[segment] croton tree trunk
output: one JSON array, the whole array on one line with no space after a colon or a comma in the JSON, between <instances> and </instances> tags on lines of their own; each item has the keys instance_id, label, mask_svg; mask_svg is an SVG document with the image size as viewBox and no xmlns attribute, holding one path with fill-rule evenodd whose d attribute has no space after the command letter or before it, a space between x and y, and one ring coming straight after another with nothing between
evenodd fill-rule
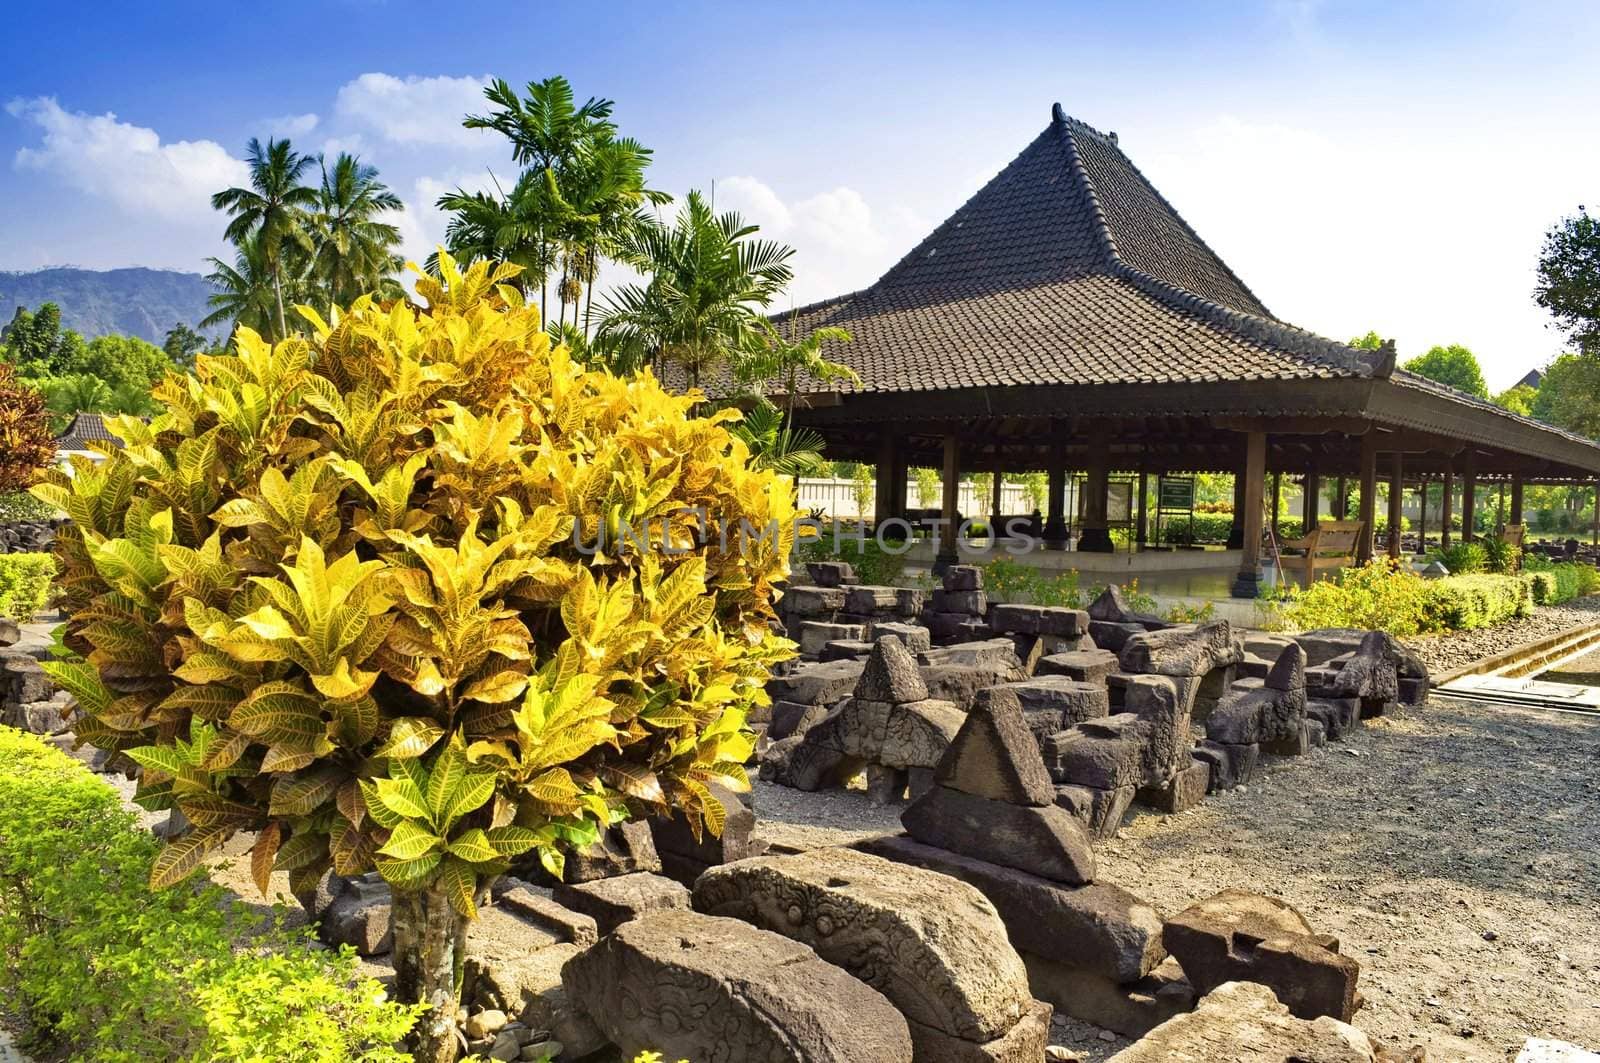
<instances>
[{"instance_id":1,"label":"croton tree trunk","mask_svg":"<svg viewBox=\"0 0 1600 1063\"><path fill-rule=\"evenodd\" d=\"M425 1003L429 1006L412 1033L416 1063L451 1063L458 1058L460 1044L456 1021L459 979L467 925L440 888L432 887L418 891L394 891L392 914L397 995L405 1003Z\"/></svg>"}]
</instances>

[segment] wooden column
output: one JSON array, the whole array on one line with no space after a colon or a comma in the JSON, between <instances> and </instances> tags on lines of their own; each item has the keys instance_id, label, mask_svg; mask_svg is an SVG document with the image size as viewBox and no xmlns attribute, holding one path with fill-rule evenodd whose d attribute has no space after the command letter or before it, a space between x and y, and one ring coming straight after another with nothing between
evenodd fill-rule
<instances>
[{"instance_id":1,"label":"wooden column","mask_svg":"<svg viewBox=\"0 0 1600 1063\"><path fill-rule=\"evenodd\" d=\"M1052 446L1049 467L1047 471L1048 493L1048 512L1043 532L1046 548L1056 550L1065 550L1067 542L1067 535L1065 519L1065 496L1066 460L1065 447L1058 443Z\"/></svg>"},{"instance_id":2,"label":"wooden column","mask_svg":"<svg viewBox=\"0 0 1600 1063\"><path fill-rule=\"evenodd\" d=\"M899 507L894 496L896 463L900 443L892 431L885 430L879 440L877 461L875 468L874 522L879 527L898 514Z\"/></svg>"},{"instance_id":3,"label":"wooden column","mask_svg":"<svg viewBox=\"0 0 1600 1063\"><path fill-rule=\"evenodd\" d=\"M1426 530L1429 483L1428 477L1424 476L1421 481L1419 496L1419 553L1426 553Z\"/></svg>"},{"instance_id":4,"label":"wooden column","mask_svg":"<svg viewBox=\"0 0 1600 1063\"><path fill-rule=\"evenodd\" d=\"M1510 501L1508 523L1512 525L1524 523L1524 507L1523 490L1524 486L1522 476L1518 474L1511 477Z\"/></svg>"},{"instance_id":5,"label":"wooden column","mask_svg":"<svg viewBox=\"0 0 1600 1063\"><path fill-rule=\"evenodd\" d=\"M1302 519L1303 534L1308 533L1317 526L1319 519L1318 512L1320 504L1320 478L1317 468L1314 463L1304 476Z\"/></svg>"},{"instance_id":6,"label":"wooden column","mask_svg":"<svg viewBox=\"0 0 1600 1063\"><path fill-rule=\"evenodd\" d=\"M960 492L960 439L953 433L944 437L942 526L940 526L939 545L933 570L936 575L941 575L947 569L958 562L958 516Z\"/></svg>"},{"instance_id":7,"label":"wooden column","mask_svg":"<svg viewBox=\"0 0 1600 1063\"><path fill-rule=\"evenodd\" d=\"M1281 501L1281 485L1282 475L1281 470L1275 470L1272 475L1272 487L1269 525L1272 535L1275 540L1279 537L1279 517Z\"/></svg>"},{"instance_id":8,"label":"wooden column","mask_svg":"<svg viewBox=\"0 0 1600 1063\"><path fill-rule=\"evenodd\" d=\"M1000 538L1004 530L1001 526L1001 518L1003 514L1002 498L1003 494L1003 479L1002 452L997 444L992 465L992 495L990 520L990 541Z\"/></svg>"},{"instance_id":9,"label":"wooden column","mask_svg":"<svg viewBox=\"0 0 1600 1063\"><path fill-rule=\"evenodd\" d=\"M1475 538L1475 518L1476 494L1475 453L1469 448L1466 453L1462 481L1462 542L1472 542Z\"/></svg>"},{"instance_id":10,"label":"wooden column","mask_svg":"<svg viewBox=\"0 0 1600 1063\"><path fill-rule=\"evenodd\" d=\"M1097 434L1089 443L1085 476L1082 529L1077 542L1078 551L1108 553L1114 549L1108 526L1107 498L1109 474L1109 445L1103 434Z\"/></svg>"},{"instance_id":11,"label":"wooden column","mask_svg":"<svg viewBox=\"0 0 1600 1063\"><path fill-rule=\"evenodd\" d=\"M1243 470L1235 473L1234 484L1233 511L1228 538L1225 546L1229 549L1242 549L1245 541L1243 520L1247 475ZM1248 452L1245 462L1248 466Z\"/></svg>"},{"instance_id":12,"label":"wooden column","mask_svg":"<svg viewBox=\"0 0 1600 1063\"><path fill-rule=\"evenodd\" d=\"M1244 495L1242 512L1236 511L1236 517L1242 525L1242 554L1240 567L1233 582L1231 593L1236 598L1257 598L1262 576L1260 569L1260 556L1266 449L1266 436L1264 432L1252 431L1247 434L1245 467L1243 471Z\"/></svg>"},{"instance_id":13,"label":"wooden column","mask_svg":"<svg viewBox=\"0 0 1600 1063\"><path fill-rule=\"evenodd\" d=\"M1374 539L1376 482L1376 441L1374 433L1370 430L1362 436L1360 456L1360 493L1358 518L1363 524L1357 546L1357 563L1366 563L1372 559L1374 551Z\"/></svg>"},{"instance_id":14,"label":"wooden column","mask_svg":"<svg viewBox=\"0 0 1600 1063\"><path fill-rule=\"evenodd\" d=\"M1391 462L1388 507L1388 539L1387 546L1389 558L1399 560L1402 554L1401 545L1402 538L1401 527L1403 512L1404 481L1403 474L1403 455L1399 450L1391 454Z\"/></svg>"},{"instance_id":15,"label":"wooden column","mask_svg":"<svg viewBox=\"0 0 1600 1063\"><path fill-rule=\"evenodd\" d=\"M1595 486L1595 520L1592 526L1592 545L1600 548L1600 480L1597 480Z\"/></svg>"},{"instance_id":16,"label":"wooden column","mask_svg":"<svg viewBox=\"0 0 1600 1063\"><path fill-rule=\"evenodd\" d=\"M1142 548L1147 544L1147 507L1148 473L1142 456L1138 476L1135 540L1136 546Z\"/></svg>"},{"instance_id":17,"label":"wooden column","mask_svg":"<svg viewBox=\"0 0 1600 1063\"><path fill-rule=\"evenodd\" d=\"M1441 549L1449 549L1452 542L1452 536L1454 480L1453 469L1451 465L1447 465L1443 475L1442 488L1441 523Z\"/></svg>"},{"instance_id":18,"label":"wooden column","mask_svg":"<svg viewBox=\"0 0 1600 1063\"><path fill-rule=\"evenodd\" d=\"M1341 474L1336 481L1336 494L1331 509L1334 519L1342 521L1348 519L1347 504L1347 478Z\"/></svg>"}]
</instances>

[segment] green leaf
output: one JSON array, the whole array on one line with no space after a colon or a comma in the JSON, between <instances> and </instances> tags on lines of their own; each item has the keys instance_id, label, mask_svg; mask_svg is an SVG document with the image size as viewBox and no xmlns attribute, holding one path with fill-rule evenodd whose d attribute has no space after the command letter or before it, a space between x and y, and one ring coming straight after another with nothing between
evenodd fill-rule
<instances>
[{"instance_id":1,"label":"green leaf","mask_svg":"<svg viewBox=\"0 0 1600 1063\"><path fill-rule=\"evenodd\" d=\"M405 818L427 822L431 819L425 798L413 781L409 779L379 778L374 780L379 801L383 807ZM369 811L373 805L369 801Z\"/></svg>"},{"instance_id":2,"label":"green leaf","mask_svg":"<svg viewBox=\"0 0 1600 1063\"><path fill-rule=\"evenodd\" d=\"M440 870L438 884L446 894L452 906L463 916L469 919L476 918L477 911L474 899L477 883L477 874L468 866L456 858L446 858Z\"/></svg>"},{"instance_id":3,"label":"green leaf","mask_svg":"<svg viewBox=\"0 0 1600 1063\"><path fill-rule=\"evenodd\" d=\"M371 780L358 780L362 796L362 801L370 817L381 827L392 830L405 820L404 816L391 810L383 804L376 786Z\"/></svg>"},{"instance_id":4,"label":"green leaf","mask_svg":"<svg viewBox=\"0 0 1600 1063\"><path fill-rule=\"evenodd\" d=\"M443 857L441 853L431 853L414 859L404 860L387 858L380 856L375 859L375 865L381 877L395 887L402 889L413 889L422 886L440 863Z\"/></svg>"},{"instance_id":5,"label":"green leaf","mask_svg":"<svg viewBox=\"0 0 1600 1063\"><path fill-rule=\"evenodd\" d=\"M333 796L344 776L344 769L335 765L327 765L304 776L290 776L280 779L274 784L269 805L269 814L275 816L304 816L310 814Z\"/></svg>"},{"instance_id":6,"label":"green leaf","mask_svg":"<svg viewBox=\"0 0 1600 1063\"><path fill-rule=\"evenodd\" d=\"M126 755L147 770L151 770L171 776L178 776L189 766L179 752L173 746L146 746L125 750Z\"/></svg>"},{"instance_id":7,"label":"green leaf","mask_svg":"<svg viewBox=\"0 0 1600 1063\"><path fill-rule=\"evenodd\" d=\"M291 871L314 865L327 858L327 837L311 831L297 831L279 847L274 863L275 870Z\"/></svg>"},{"instance_id":8,"label":"green leaf","mask_svg":"<svg viewBox=\"0 0 1600 1063\"><path fill-rule=\"evenodd\" d=\"M199 866L205 854L225 840L230 831L226 828L216 827L204 829L195 829L184 835L167 843L158 854L152 866L150 884L153 889L161 889L179 882Z\"/></svg>"},{"instance_id":9,"label":"green leaf","mask_svg":"<svg viewBox=\"0 0 1600 1063\"><path fill-rule=\"evenodd\" d=\"M497 859L501 855L488 840L484 831L478 828L472 828L449 843L448 848L452 854L469 863L483 863Z\"/></svg>"},{"instance_id":10,"label":"green leaf","mask_svg":"<svg viewBox=\"0 0 1600 1063\"><path fill-rule=\"evenodd\" d=\"M432 832L412 821L408 820L402 822L395 828L388 841L378 850L379 854L399 860L414 860L442 845L442 840Z\"/></svg>"},{"instance_id":11,"label":"green leaf","mask_svg":"<svg viewBox=\"0 0 1600 1063\"><path fill-rule=\"evenodd\" d=\"M393 722L388 738L372 755L394 759L412 759L422 756L447 732L434 720L424 717L401 717Z\"/></svg>"},{"instance_id":12,"label":"green leaf","mask_svg":"<svg viewBox=\"0 0 1600 1063\"><path fill-rule=\"evenodd\" d=\"M452 824L468 813L484 805L493 795L497 775L492 772L469 773L457 789L453 798L444 810L443 824Z\"/></svg>"}]
</instances>

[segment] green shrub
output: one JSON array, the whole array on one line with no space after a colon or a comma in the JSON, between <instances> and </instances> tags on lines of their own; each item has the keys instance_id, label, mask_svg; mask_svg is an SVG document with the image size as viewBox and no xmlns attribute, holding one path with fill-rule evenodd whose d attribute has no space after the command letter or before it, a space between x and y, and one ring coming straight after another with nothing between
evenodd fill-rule
<instances>
[{"instance_id":1,"label":"green shrub","mask_svg":"<svg viewBox=\"0 0 1600 1063\"><path fill-rule=\"evenodd\" d=\"M36 498L26 491L14 492L0 495L0 523L8 523L22 521L47 521L62 516L54 507Z\"/></svg>"},{"instance_id":2,"label":"green shrub","mask_svg":"<svg viewBox=\"0 0 1600 1063\"><path fill-rule=\"evenodd\" d=\"M1429 618L1428 630L1473 630L1529 615L1534 603L1530 579L1522 576L1487 574L1448 577L1434 581L1424 581L1427 588L1426 612Z\"/></svg>"},{"instance_id":3,"label":"green shrub","mask_svg":"<svg viewBox=\"0 0 1600 1063\"><path fill-rule=\"evenodd\" d=\"M1398 637L1407 637L1429 630L1430 618L1427 608L1429 583L1414 572L1385 558L1380 558L1361 566L1342 570L1336 579L1319 580L1303 591L1291 585L1286 588L1285 619L1294 627L1305 630L1327 627L1350 627L1385 630Z\"/></svg>"},{"instance_id":4,"label":"green shrub","mask_svg":"<svg viewBox=\"0 0 1600 1063\"><path fill-rule=\"evenodd\" d=\"M1453 575L1466 575L1485 571L1488 560L1488 554L1484 547L1476 542L1458 542L1447 548L1436 548L1428 553L1430 560L1439 561Z\"/></svg>"},{"instance_id":5,"label":"green shrub","mask_svg":"<svg viewBox=\"0 0 1600 1063\"><path fill-rule=\"evenodd\" d=\"M1003 555L983 565L985 590L992 599L1002 602L1078 608L1083 605L1079 582L1079 573L1075 569L1064 572L1050 573L1021 563Z\"/></svg>"},{"instance_id":6,"label":"green shrub","mask_svg":"<svg viewBox=\"0 0 1600 1063\"><path fill-rule=\"evenodd\" d=\"M1539 605L1557 605L1593 593L1600 588L1600 572L1590 565L1575 563L1554 563L1537 555L1528 555L1525 567L1525 575L1530 584L1533 601Z\"/></svg>"},{"instance_id":7,"label":"green shrub","mask_svg":"<svg viewBox=\"0 0 1600 1063\"><path fill-rule=\"evenodd\" d=\"M356 978L354 953L319 950L305 931L288 931L263 920L214 885L199 880L154 893L146 886L159 843L137 825L112 788L77 762L34 736L0 727L0 988L0 994L26 1026L30 1047L82 1061L279 1061L393 1063L411 1058L391 1047L412 1026L415 1011L385 1000L378 982Z\"/></svg>"},{"instance_id":8,"label":"green shrub","mask_svg":"<svg viewBox=\"0 0 1600 1063\"><path fill-rule=\"evenodd\" d=\"M56 564L51 555L42 553L0 554L0 616L23 622L30 621L47 603L53 578L56 573Z\"/></svg>"},{"instance_id":9,"label":"green shrub","mask_svg":"<svg viewBox=\"0 0 1600 1063\"><path fill-rule=\"evenodd\" d=\"M851 563L862 583L873 585L896 585L901 578L905 567L905 554L885 550L870 534L864 539L854 537L854 526L846 524L840 534L836 550L833 534L826 528L821 529L817 537L804 542L797 551L800 562L833 560Z\"/></svg>"},{"instance_id":10,"label":"green shrub","mask_svg":"<svg viewBox=\"0 0 1600 1063\"><path fill-rule=\"evenodd\" d=\"M1522 554L1521 548L1498 536L1489 536L1481 540L1480 544L1484 552L1485 568L1489 573L1509 573L1517 570Z\"/></svg>"}]
</instances>

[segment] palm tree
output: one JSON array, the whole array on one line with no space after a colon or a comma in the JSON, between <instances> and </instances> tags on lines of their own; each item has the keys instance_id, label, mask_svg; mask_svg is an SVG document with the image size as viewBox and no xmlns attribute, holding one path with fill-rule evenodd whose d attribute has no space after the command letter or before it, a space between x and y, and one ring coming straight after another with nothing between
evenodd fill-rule
<instances>
[{"instance_id":1,"label":"palm tree","mask_svg":"<svg viewBox=\"0 0 1600 1063\"><path fill-rule=\"evenodd\" d=\"M615 371L629 372L649 363L678 365L686 372L691 386L697 385L705 371L752 349L767 327L762 311L793 278L788 262L794 250L778 243L752 238L760 230L732 212L716 215L698 192L690 192L672 227L653 225L641 229L628 238L628 254L643 263L651 278L645 283L622 286L610 295L594 340Z\"/></svg>"},{"instance_id":2,"label":"palm tree","mask_svg":"<svg viewBox=\"0 0 1600 1063\"><path fill-rule=\"evenodd\" d=\"M781 382L784 389L786 420L792 418L802 377L815 381L848 380L859 383L859 376L846 365L828 360L822 354L823 344L829 342L851 342L852 336L845 328L828 326L816 329L798 343L787 340L767 322L760 344L742 354L735 368L735 378L741 382L753 384L764 393L766 385L774 381Z\"/></svg>"},{"instance_id":3,"label":"palm tree","mask_svg":"<svg viewBox=\"0 0 1600 1063\"><path fill-rule=\"evenodd\" d=\"M364 292L377 291L394 298L404 294L395 276L404 263L395 250L401 240L397 226L378 219L386 213L403 211L403 201L378 179L377 167L362 164L357 157L341 152L330 169L320 156L321 177L317 211L313 219L315 247L311 264L312 274L324 288L331 306L346 306Z\"/></svg>"},{"instance_id":4,"label":"palm tree","mask_svg":"<svg viewBox=\"0 0 1600 1063\"><path fill-rule=\"evenodd\" d=\"M562 234L567 251L567 279L577 282L573 289L573 325L579 324L578 295L584 299L583 330L588 334L594 286L602 260L620 261L632 265L644 265L630 261L629 249L634 235L653 220L644 210L644 204L663 205L671 199L669 195L646 187L643 177L652 153L633 139L623 138L597 141L589 145L569 169L566 180L574 212Z\"/></svg>"},{"instance_id":5,"label":"palm tree","mask_svg":"<svg viewBox=\"0 0 1600 1063\"><path fill-rule=\"evenodd\" d=\"M273 330L273 304L278 290L268 269L259 236L246 234L239 243L232 266L215 257L207 259L213 270L205 277L216 290L208 299L208 305L216 309L198 324L202 329L221 324L234 328L243 325L269 337Z\"/></svg>"},{"instance_id":6,"label":"palm tree","mask_svg":"<svg viewBox=\"0 0 1600 1063\"><path fill-rule=\"evenodd\" d=\"M768 400L763 398L744 413L740 421L730 426L729 430L746 444L757 467L771 469L779 474L796 477L818 474L823 465L822 450L825 442L820 434L810 429L796 428L787 416Z\"/></svg>"},{"instance_id":7,"label":"palm tree","mask_svg":"<svg viewBox=\"0 0 1600 1063\"><path fill-rule=\"evenodd\" d=\"M255 236L275 294L277 322L276 339L288 334L283 291L287 248L295 247L309 254L314 249L306 224L307 213L318 205L318 191L302 183L302 178L314 161L313 157L295 152L288 140L269 139L264 148L256 137L250 140L246 154L250 175L250 188L232 187L212 196L213 208L226 211L232 218L224 235L238 246L248 237Z\"/></svg>"},{"instance_id":8,"label":"palm tree","mask_svg":"<svg viewBox=\"0 0 1600 1063\"><path fill-rule=\"evenodd\" d=\"M526 169L509 194L502 191L469 193L459 188L438 198L437 207L452 214L446 228L445 245L450 254L463 263L481 259L506 262L521 266L524 271L513 281L526 295L535 283L542 288L554 266L555 246L547 239L548 217L552 211L551 200L560 198L551 176ZM437 272L437 254L430 256L427 265L430 272Z\"/></svg>"}]
</instances>

